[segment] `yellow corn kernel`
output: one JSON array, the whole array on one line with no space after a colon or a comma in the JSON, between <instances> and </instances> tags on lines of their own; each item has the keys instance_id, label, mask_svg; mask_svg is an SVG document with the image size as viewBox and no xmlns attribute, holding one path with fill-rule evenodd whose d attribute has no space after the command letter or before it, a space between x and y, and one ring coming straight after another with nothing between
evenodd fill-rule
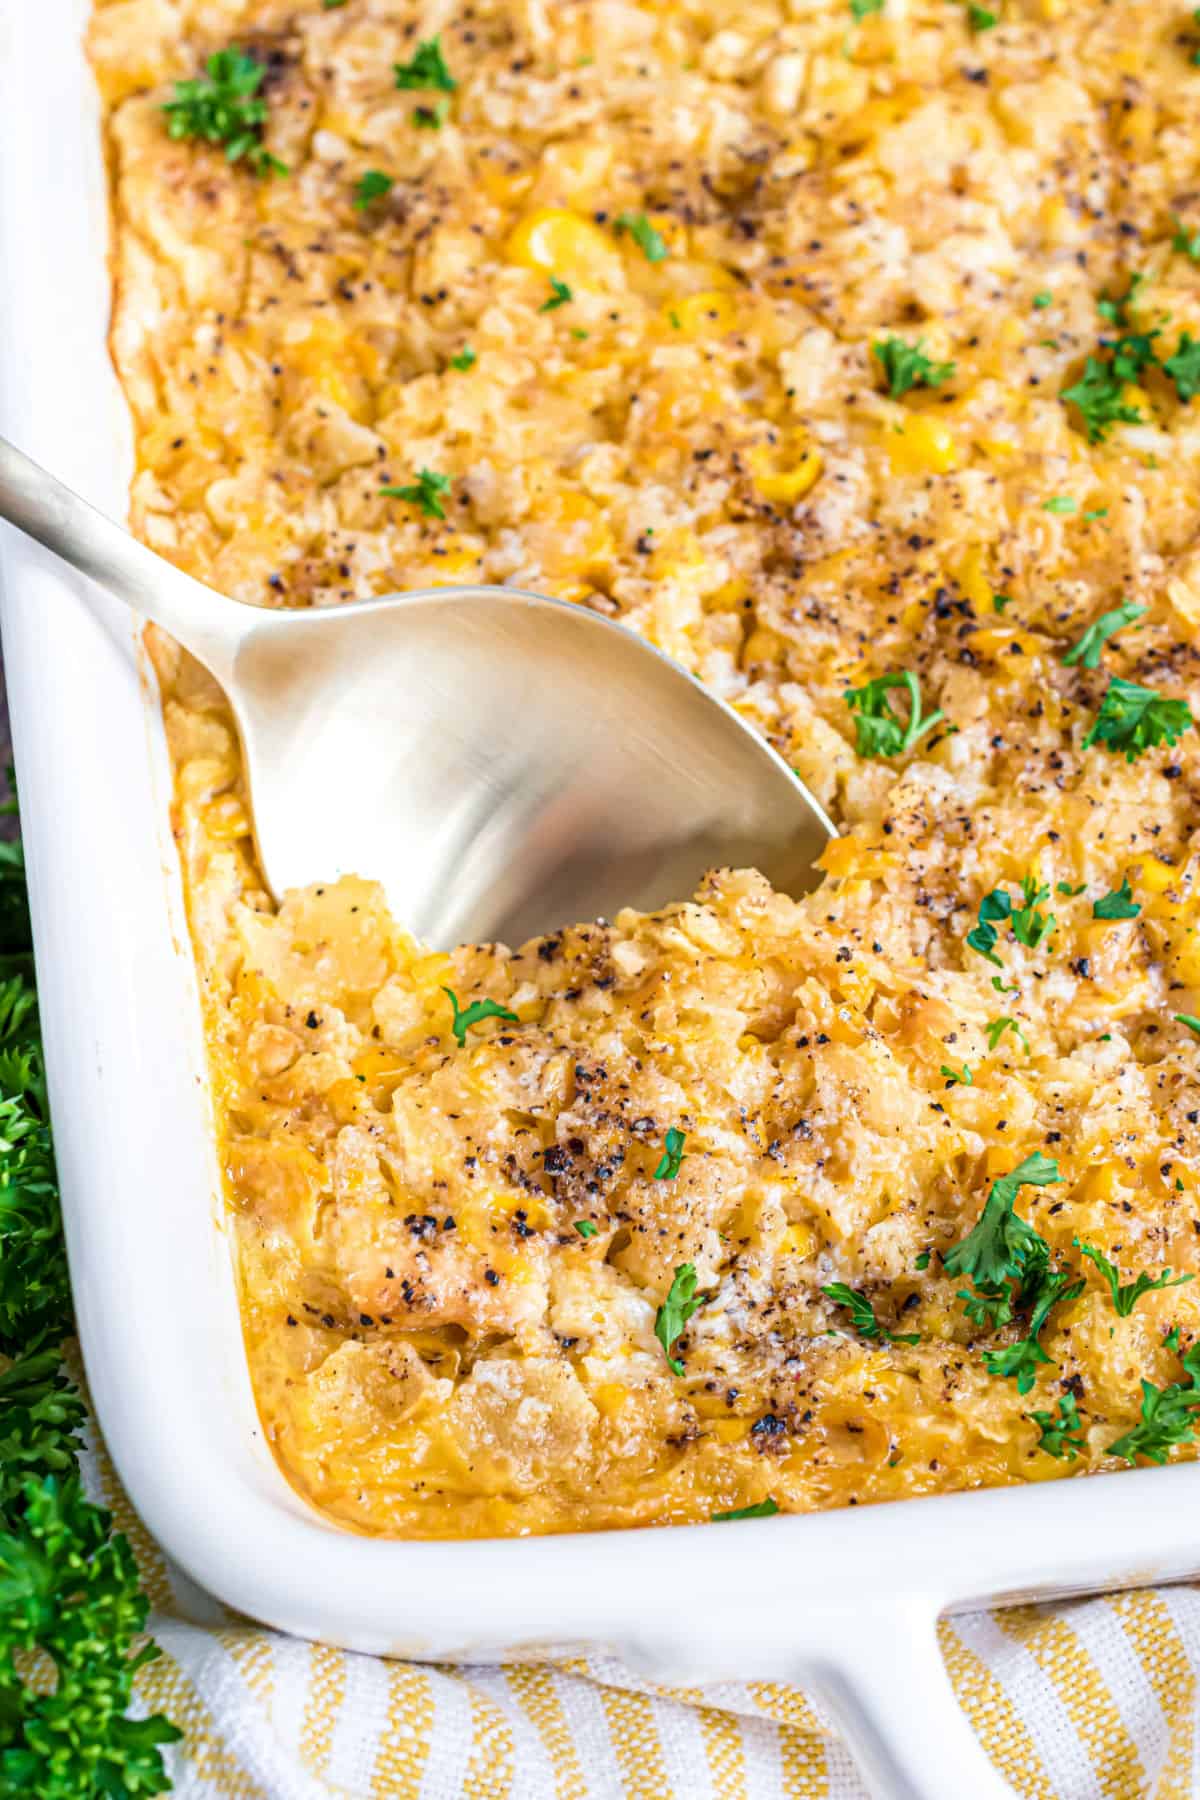
<instances>
[{"instance_id":1,"label":"yellow corn kernel","mask_svg":"<svg viewBox=\"0 0 1200 1800\"><path fill-rule=\"evenodd\" d=\"M969 550L959 566L956 577L960 590L978 611L990 610L993 587L985 574L983 553L976 547Z\"/></svg>"},{"instance_id":2,"label":"yellow corn kernel","mask_svg":"<svg viewBox=\"0 0 1200 1800\"><path fill-rule=\"evenodd\" d=\"M785 648L784 639L771 627L759 626L749 633L743 645L740 659L741 667L748 668L755 664L778 664L782 659Z\"/></svg>"},{"instance_id":3,"label":"yellow corn kernel","mask_svg":"<svg viewBox=\"0 0 1200 1800\"><path fill-rule=\"evenodd\" d=\"M817 1243L816 1235L809 1226L798 1223L793 1223L787 1227L780 1242L779 1249L781 1253L795 1255L805 1259L814 1253Z\"/></svg>"},{"instance_id":4,"label":"yellow corn kernel","mask_svg":"<svg viewBox=\"0 0 1200 1800\"><path fill-rule=\"evenodd\" d=\"M532 183L533 176L531 171L506 167L492 157L480 157L475 170L477 179L485 194L494 204L502 206L514 204L526 194Z\"/></svg>"},{"instance_id":5,"label":"yellow corn kernel","mask_svg":"<svg viewBox=\"0 0 1200 1800\"><path fill-rule=\"evenodd\" d=\"M760 444L751 448L747 455L757 491L767 500L779 504L791 504L809 491L821 474L822 460L820 453L810 445L803 431L792 434L788 444L779 446Z\"/></svg>"},{"instance_id":6,"label":"yellow corn kernel","mask_svg":"<svg viewBox=\"0 0 1200 1800\"><path fill-rule=\"evenodd\" d=\"M1113 1163L1100 1163L1088 1170L1080 1189L1080 1199L1084 1201L1110 1202L1115 1198L1118 1188L1118 1171Z\"/></svg>"},{"instance_id":7,"label":"yellow corn kernel","mask_svg":"<svg viewBox=\"0 0 1200 1800\"><path fill-rule=\"evenodd\" d=\"M1013 645L1017 646L1026 656L1038 654L1044 646L1044 641L1039 634L1016 627L990 626L979 629L972 633L970 642L972 649L983 654L996 657L1013 654Z\"/></svg>"},{"instance_id":8,"label":"yellow corn kernel","mask_svg":"<svg viewBox=\"0 0 1200 1800\"><path fill-rule=\"evenodd\" d=\"M1154 894L1162 894L1177 881L1180 871L1173 865L1164 861L1157 857L1151 856L1141 863L1137 876L1138 885Z\"/></svg>"},{"instance_id":9,"label":"yellow corn kernel","mask_svg":"<svg viewBox=\"0 0 1200 1800\"><path fill-rule=\"evenodd\" d=\"M1003 461L1012 457L1017 449L1016 443L1012 440L1004 438L982 437L977 440L980 449L995 461Z\"/></svg>"},{"instance_id":10,"label":"yellow corn kernel","mask_svg":"<svg viewBox=\"0 0 1200 1800\"><path fill-rule=\"evenodd\" d=\"M1002 322L997 335L997 340L1000 345L1014 348L1023 343L1026 335L1026 326L1024 320L1013 315L1009 315Z\"/></svg>"},{"instance_id":11,"label":"yellow corn kernel","mask_svg":"<svg viewBox=\"0 0 1200 1800\"><path fill-rule=\"evenodd\" d=\"M506 254L510 262L534 271L554 275L581 286L608 287L620 284L622 269L620 258L607 237L591 222L568 208L540 208L526 215L510 234L506 247Z\"/></svg>"},{"instance_id":12,"label":"yellow corn kernel","mask_svg":"<svg viewBox=\"0 0 1200 1800\"><path fill-rule=\"evenodd\" d=\"M901 428L889 432L887 442L893 470L898 473L921 474L940 474L949 472L957 466L957 452L953 435L946 424L938 419L917 414L909 417Z\"/></svg>"},{"instance_id":13,"label":"yellow corn kernel","mask_svg":"<svg viewBox=\"0 0 1200 1800\"><path fill-rule=\"evenodd\" d=\"M1070 212L1062 195L1054 194L1047 197L1040 209L1040 221L1042 234L1049 245L1064 243L1069 235ZM1032 136L1026 135L1019 140L1027 143L1032 142Z\"/></svg>"},{"instance_id":14,"label":"yellow corn kernel","mask_svg":"<svg viewBox=\"0 0 1200 1800\"><path fill-rule=\"evenodd\" d=\"M367 1084L352 1076L334 1081L325 1092L325 1100L336 1121L341 1125L353 1124L373 1110Z\"/></svg>"},{"instance_id":15,"label":"yellow corn kernel","mask_svg":"<svg viewBox=\"0 0 1200 1800\"><path fill-rule=\"evenodd\" d=\"M736 1418L722 1418L713 1422L710 1427L710 1434L720 1443L731 1443L747 1437L750 1429L749 1421Z\"/></svg>"},{"instance_id":16,"label":"yellow corn kernel","mask_svg":"<svg viewBox=\"0 0 1200 1800\"><path fill-rule=\"evenodd\" d=\"M735 575L721 585L705 598L706 610L717 612L731 612L739 610L741 603L749 593L750 585L744 576Z\"/></svg>"},{"instance_id":17,"label":"yellow corn kernel","mask_svg":"<svg viewBox=\"0 0 1200 1800\"><path fill-rule=\"evenodd\" d=\"M625 1385L618 1382L604 1382L597 1385L592 1391L592 1398L599 1411L608 1418L614 1417L622 1408L629 1392Z\"/></svg>"},{"instance_id":18,"label":"yellow corn kernel","mask_svg":"<svg viewBox=\"0 0 1200 1800\"><path fill-rule=\"evenodd\" d=\"M1172 974L1189 987L1200 987L1200 936L1193 927L1189 929L1181 943L1172 951L1170 959Z\"/></svg>"},{"instance_id":19,"label":"yellow corn kernel","mask_svg":"<svg viewBox=\"0 0 1200 1800\"><path fill-rule=\"evenodd\" d=\"M662 316L670 328L686 337L700 337L726 334L735 327L737 309L733 298L726 292L707 290L669 302L662 310Z\"/></svg>"}]
</instances>

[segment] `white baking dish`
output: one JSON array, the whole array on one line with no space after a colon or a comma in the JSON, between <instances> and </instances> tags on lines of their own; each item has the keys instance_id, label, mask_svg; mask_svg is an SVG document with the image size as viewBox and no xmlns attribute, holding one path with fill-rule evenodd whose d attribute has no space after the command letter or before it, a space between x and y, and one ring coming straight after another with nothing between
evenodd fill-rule
<instances>
[{"instance_id":1,"label":"white baking dish","mask_svg":"<svg viewBox=\"0 0 1200 1800\"><path fill-rule=\"evenodd\" d=\"M875 1791L898 1800L981 1800L1005 1792L955 1705L934 1637L937 1614L981 1602L1169 1580L1200 1570L1200 1465L761 1522L520 1541L414 1544L367 1541L324 1524L284 1483L261 1439L244 1358L212 1143L197 1001L167 814L168 776L158 708L127 614L8 533L0 540L3 622L61 1183L82 1343L101 1424L129 1494L152 1533L197 1582L240 1610L287 1631L364 1651L414 1657L491 1656L503 1649L600 1642L664 1681L767 1676L810 1683L832 1703ZM129 464L128 426L106 355L105 191L95 101L79 41L88 0L0 0L0 422L4 431L113 514L122 515Z\"/></svg>"}]
</instances>

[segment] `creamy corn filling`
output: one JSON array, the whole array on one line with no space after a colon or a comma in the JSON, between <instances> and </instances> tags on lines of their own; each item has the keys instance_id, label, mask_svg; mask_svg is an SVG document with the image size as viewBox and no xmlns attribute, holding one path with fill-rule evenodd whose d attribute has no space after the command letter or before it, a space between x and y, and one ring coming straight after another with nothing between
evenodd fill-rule
<instances>
[{"instance_id":1,"label":"creamy corn filling","mask_svg":"<svg viewBox=\"0 0 1200 1800\"><path fill-rule=\"evenodd\" d=\"M424 584L507 580L595 608L648 636L735 705L798 769L840 823L819 890L799 904L731 870L660 914L573 925L524 947L424 951L365 880L269 899L254 864L235 734L214 684L167 642L155 644L177 781L177 825L204 996L251 1372L265 1429L290 1480L336 1519L370 1532L452 1536L695 1520L750 1507L791 1511L1082 1473L1193 1454L1200 1287L1200 943L1196 922L1200 568L1200 71L1190 10L1129 0L881 0L463 0L97 0L89 43L103 91L114 198L114 354L136 427L132 523L151 546L218 589L267 606L320 606ZM250 115L211 104L241 74Z\"/></svg>"}]
</instances>

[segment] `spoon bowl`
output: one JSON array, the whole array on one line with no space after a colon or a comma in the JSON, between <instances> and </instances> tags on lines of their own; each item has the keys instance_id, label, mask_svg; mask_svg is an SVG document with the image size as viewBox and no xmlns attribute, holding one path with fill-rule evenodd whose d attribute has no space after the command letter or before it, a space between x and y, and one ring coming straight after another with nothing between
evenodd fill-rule
<instances>
[{"instance_id":1,"label":"spoon bowl","mask_svg":"<svg viewBox=\"0 0 1200 1800\"><path fill-rule=\"evenodd\" d=\"M782 891L799 895L817 883L813 864L834 828L799 778L738 714L645 639L581 606L505 587L451 587L405 593L318 610L267 610L221 596L159 557L0 439L0 514L168 631L211 670L227 695L242 742L259 860L273 894L350 873L381 881L396 919L436 949L471 940L517 943L566 923L609 916L625 905L648 910L689 895L709 867L755 866Z\"/></svg>"}]
</instances>

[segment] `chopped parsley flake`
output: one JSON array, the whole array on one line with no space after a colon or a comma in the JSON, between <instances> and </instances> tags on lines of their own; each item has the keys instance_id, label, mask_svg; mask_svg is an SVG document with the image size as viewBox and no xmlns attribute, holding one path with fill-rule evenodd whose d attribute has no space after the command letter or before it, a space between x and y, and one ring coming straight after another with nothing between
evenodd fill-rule
<instances>
[{"instance_id":1,"label":"chopped parsley flake","mask_svg":"<svg viewBox=\"0 0 1200 1800\"><path fill-rule=\"evenodd\" d=\"M1136 407L1128 404L1123 397L1126 384L1136 377L1126 371L1126 360L1115 354L1109 361L1089 354L1086 360L1084 374L1078 382L1062 390L1059 398L1077 408L1086 429L1088 442L1094 444L1103 441L1112 425L1119 423L1138 424L1144 417Z\"/></svg>"},{"instance_id":2,"label":"chopped parsley flake","mask_svg":"<svg viewBox=\"0 0 1200 1800\"><path fill-rule=\"evenodd\" d=\"M1188 1377L1187 1382L1175 1382L1159 1388L1145 1379L1141 1382L1143 1396L1140 1421L1125 1435L1108 1446L1109 1453L1134 1463L1140 1455L1159 1465L1166 1464L1168 1449L1194 1441L1193 1411L1200 1406L1197 1359L1200 1345L1195 1345L1180 1356ZM1169 1333L1166 1342L1175 1350L1178 1346L1178 1335L1171 1345Z\"/></svg>"},{"instance_id":3,"label":"chopped parsley flake","mask_svg":"<svg viewBox=\"0 0 1200 1800\"><path fill-rule=\"evenodd\" d=\"M873 14L883 13L885 5L885 0L849 0L850 11L855 21L860 22L865 18Z\"/></svg>"},{"instance_id":4,"label":"chopped parsley flake","mask_svg":"<svg viewBox=\"0 0 1200 1800\"><path fill-rule=\"evenodd\" d=\"M863 1294L843 1283L832 1283L822 1287L821 1291L837 1305L850 1313L850 1321L853 1329L862 1338L902 1343L913 1345L920 1342L920 1334L895 1334L888 1330L877 1320L873 1307Z\"/></svg>"},{"instance_id":5,"label":"chopped parsley flake","mask_svg":"<svg viewBox=\"0 0 1200 1800\"><path fill-rule=\"evenodd\" d=\"M598 1235L598 1226L590 1220L576 1220L574 1224L574 1229L585 1241Z\"/></svg>"},{"instance_id":6,"label":"chopped parsley flake","mask_svg":"<svg viewBox=\"0 0 1200 1800\"><path fill-rule=\"evenodd\" d=\"M905 753L923 736L944 719L944 713L939 709L928 715L922 716L919 682L915 674L906 671L884 675L870 681L860 688L846 690L845 698L855 717L857 754L863 757L891 757ZM893 709L888 694L892 689L905 688L909 698L909 715L906 723Z\"/></svg>"},{"instance_id":7,"label":"chopped parsley flake","mask_svg":"<svg viewBox=\"0 0 1200 1800\"><path fill-rule=\"evenodd\" d=\"M1115 921L1131 919L1137 916L1141 910L1140 904L1133 901L1131 888L1126 876L1117 890L1111 891L1094 902L1092 911L1094 919L1106 921Z\"/></svg>"},{"instance_id":8,"label":"chopped parsley flake","mask_svg":"<svg viewBox=\"0 0 1200 1800\"><path fill-rule=\"evenodd\" d=\"M931 1252L926 1250L919 1253L915 1260L915 1268L919 1271L923 1271L928 1268L931 1260Z\"/></svg>"},{"instance_id":9,"label":"chopped parsley flake","mask_svg":"<svg viewBox=\"0 0 1200 1800\"><path fill-rule=\"evenodd\" d=\"M1018 1304L1033 1306L1027 1336L1000 1350L984 1352L982 1360L989 1373L1016 1381L1018 1393L1023 1395L1029 1392L1036 1381L1038 1368L1053 1362L1040 1343L1040 1334L1053 1307L1077 1297L1085 1291L1084 1280L1073 1280L1069 1271L1050 1269L1047 1260L1038 1259L1029 1276L1022 1284Z\"/></svg>"},{"instance_id":10,"label":"chopped parsley flake","mask_svg":"<svg viewBox=\"0 0 1200 1800\"><path fill-rule=\"evenodd\" d=\"M392 485L381 487L379 491L382 496L401 499L419 507L424 516L445 520L446 514L440 498L450 490L451 478L425 468L419 470L415 484L398 486Z\"/></svg>"},{"instance_id":11,"label":"chopped parsley flake","mask_svg":"<svg viewBox=\"0 0 1200 1800\"><path fill-rule=\"evenodd\" d=\"M1200 1036L1200 1019L1193 1015L1185 1013L1173 1015L1175 1022L1179 1022L1196 1035Z\"/></svg>"},{"instance_id":12,"label":"chopped parsley flake","mask_svg":"<svg viewBox=\"0 0 1200 1800\"><path fill-rule=\"evenodd\" d=\"M1185 254L1191 261L1200 263L1200 230L1189 237L1186 230L1178 220L1175 220L1176 229L1172 242L1172 249L1179 253Z\"/></svg>"},{"instance_id":13,"label":"chopped parsley flake","mask_svg":"<svg viewBox=\"0 0 1200 1800\"><path fill-rule=\"evenodd\" d=\"M955 375L954 362L940 363L933 361L922 352L922 338L911 345L895 335L871 344L872 353L879 363L888 383L888 390L892 398L898 398L916 387L936 388Z\"/></svg>"},{"instance_id":14,"label":"chopped parsley flake","mask_svg":"<svg viewBox=\"0 0 1200 1800\"><path fill-rule=\"evenodd\" d=\"M1086 881L1074 885L1066 881L1059 881L1056 885L1056 892L1065 897L1076 897L1085 890L1087 885Z\"/></svg>"},{"instance_id":15,"label":"chopped parsley flake","mask_svg":"<svg viewBox=\"0 0 1200 1800\"><path fill-rule=\"evenodd\" d=\"M455 993L449 986L443 986L442 991L448 995L453 1009L453 1033L460 1047L464 1045L467 1031L473 1026L489 1018L495 1018L515 1024L520 1022L517 1014L493 999L489 998L471 1003L467 1008L461 1008Z\"/></svg>"},{"instance_id":16,"label":"chopped parsley flake","mask_svg":"<svg viewBox=\"0 0 1200 1800\"><path fill-rule=\"evenodd\" d=\"M711 1514L712 1522L720 1522L771 1517L779 1514L779 1508L776 1502L769 1497L761 1502L738 1509Z\"/></svg>"},{"instance_id":17,"label":"chopped parsley flake","mask_svg":"<svg viewBox=\"0 0 1200 1800\"><path fill-rule=\"evenodd\" d=\"M1056 1411L1032 1410L1027 1417L1039 1428L1040 1438L1038 1448L1054 1458L1073 1460L1083 1448L1085 1442L1074 1393L1068 1391L1059 1398Z\"/></svg>"},{"instance_id":18,"label":"chopped parsley flake","mask_svg":"<svg viewBox=\"0 0 1200 1800\"><path fill-rule=\"evenodd\" d=\"M1126 602L1118 607L1102 613L1083 633L1062 659L1066 665L1078 664L1087 669L1096 669L1099 665L1105 643L1124 627L1133 623L1144 615L1149 609L1144 605L1133 602Z\"/></svg>"},{"instance_id":19,"label":"chopped parsley flake","mask_svg":"<svg viewBox=\"0 0 1200 1800\"><path fill-rule=\"evenodd\" d=\"M1032 303L1034 308L1038 310L1043 310L1051 306L1053 302L1053 294L1046 289L1034 294Z\"/></svg>"},{"instance_id":20,"label":"chopped parsley flake","mask_svg":"<svg viewBox=\"0 0 1200 1800\"><path fill-rule=\"evenodd\" d=\"M267 150L262 141L263 128L268 116L268 103L258 92L266 74L263 65L235 47L214 52L207 60L205 76L175 82L175 96L164 104L168 136L174 140L197 139L225 146L226 159L232 163L244 159L255 175L286 174L286 166Z\"/></svg>"},{"instance_id":21,"label":"chopped parsley flake","mask_svg":"<svg viewBox=\"0 0 1200 1800\"><path fill-rule=\"evenodd\" d=\"M968 21L972 30L978 33L989 30L998 24L998 15L987 8L974 4L969 4L967 8Z\"/></svg>"},{"instance_id":22,"label":"chopped parsley flake","mask_svg":"<svg viewBox=\"0 0 1200 1800\"><path fill-rule=\"evenodd\" d=\"M974 1078L973 1073L969 1066L964 1063L959 1070L944 1064L940 1066L939 1072L945 1078L947 1089L959 1084L969 1086L974 1085Z\"/></svg>"},{"instance_id":23,"label":"chopped parsley flake","mask_svg":"<svg viewBox=\"0 0 1200 1800\"><path fill-rule=\"evenodd\" d=\"M433 89L448 94L453 93L458 84L450 74L440 47L440 35L419 43L416 52L407 64L393 64L396 88L403 90Z\"/></svg>"},{"instance_id":24,"label":"chopped parsley flake","mask_svg":"<svg viewBox=\"0 0 1200 1800\"><path fill-rule=\"evenodd\" d=\"M449 100L443 96L433 107L419 106L412 112L412 123L416 129L440 130L448 117L450 104Z\"/></svg>"},{"instance_id":25,"label":"chopped parsley flake","mask_svg":"<svg viewBox=\"0 0 1200 1800\"><path fill-rule=\"evenodd\" d=\"M1127 762L1133 762L1142 750L1163 744L1174 745L1195 722L1186 702L1162 697L1153 689L1112 676L1096 719L1083 741L1084 749L1099 742L1115 753L1124 753Z\"/></svg>"},{"instance_id":26,"label":"chopped parsley flake","mask_svg":"<svg viewBox=\"0 0 1200 1800\"><path fill-rule=\"evenodd\" d=\"M477 354L470 346L466 346L461 352L450 358L450 366L460 372L466 372L474 366L477 360Z\"/></svg>"},{"instance_id":27,"label":"chopped parsley flake","mask_svg":"<svg viewBox=\"0 0 1200 1800\"><path fill-rule=\"evenodd\" d=\"M1189 333L1184 332L1181 336L1174 354L1162 364L1163 370L1174 383L1179 400L1184 403L1190 402L1200 390L1200 341L1194 341Z\"/></svg>"},{"instance_id":28,"label":"chopped parsley flake","mask_svg":"<svg viewBox=\"0 0 1200 1800\"><path fill-rule=\"evenodd\" d=\"M966 943L999 968L1003 966L994 951L998 940L997 925L1008 920L1017 940L1029 948L1038 949L1049 936L1057 922L1054 914L1040 911L1041 902L1049 897L1049 886L1038 883L1030 873L1023 879L1020 905L1015 905L1006 889L997 888L986 894L980 904L977 925L967 934ZM1004 987L998 978L993 978L993 986L1000 992L1017 991Z\"/></svg>"},{"instance_id":29,"label":"chopped parsley flake","mask_svg":"<svg viewBox=\"0 0 1200 1800\"><path fill-rule=\"evenodd\" d=\"M391 190L394 184L392 177L379 170L368 170L359 178L354 191L353 204L356 209L365 210L374 202L385 197Z\"/></svg>"},{"instance_id":30,"label":"chopped parsley flake","mask_svg":"<svg viewBox=\"0 0 1200 1800\"><path fill-rule=\"evenodd\" d=\"M573 300L573 291L567 283L551 275L550 284L553 294L537 309L542 313L547 313Z\"/></svg>"},{"instance_id":31,"label":"chopped parsley flake","mask_svg":"<svg viewBox=\"0 0 1200 1800\"><path fill-rule=\"evenodd\" d=\"M1072 514L1078 510L1078 502L1070 496L1055 496L1042 503L1042 510L1061 516Z\"/></svg>"},{"instance_id":32,"label":"chopped parsley flake","mask_svg":"<svg viewBox=\"0 0 1200 1800\"><path fill-rule=\"evenodd\" d=\"M1115 1311L1121 1317L1128 1317L1139 1299L1146 1293L1185 1284L1195 1278L1189 1273L1173 1278L1171 1270L1167 1267L1158 1278L1152 1278L1145 1272L1139 1273L1133 1282L1121 1283L1119 1269L1100 1251L1075 1238L1074 1243L1083 1255L1091 1260L1107 1282Z\"/></svg>"},{"instance_id":33,"label":"chopped parsley flake","mask_svg":"<svg viewBox=\"0 0 1200 1800\"><path fill-rule=\"evenodd\" d=\"M1057 1163L1036 1151L1024 1159L1009 1175L997 1178L992 1184L979 1221L966 1238L946 1252L942 1262L948 1275L970 1278L977 1293L960 1295L968 1302L968 1313L977 1323L1006 1324L1013 1316L1011 1284L1019 1282L1021 1291L1028 1289L1030 1273L1046 1270L1050 1253L1044 1239L1015 1212L1015 1202L1022 1185L1044 1186L1061 1182Z\"/></svg>"},{"instance_id":34,"label":"chopped parsley flake","mask_svg":"<svg viewBox=\"0 0 1200 1800\"><path fill-rule=\"evenodd\" d=\"M671 1356L672 1347L693 1315L704 1302L696 1297L697 1274L694 1264L687 1262L675 1269L671 1287L663 1304L657 1311L655 1323L655 1334L663 1348L669 1365L676 1375L683 1375L683 1363Z\"/></svg>"},{"instance_id":35,"label":"chopped parsley flake","mask_svg":"<svg viewBox=\"0 0 1200 1800\"><path fill-rule=\"evenodd\" d=\"M662 236L653 226L644 212L625 211L616 216L615 225L616 234L629 233L650 263L665 261L669 254L668 246Z\"/></svg>"},{"instance_id":36,"label":"chopped parsley flake","mask_svg":"<svg viewBox=\"0 0 1200 1800\"><path fill-rule=\"evenodd\" d=\"M990 1051L994 1051L1006 1031L1011 1030L1023 1046L1027 1055L1031 1053L1027 1038L1019 1022L1012 1016L1003 1016L986 1024L985 1033Z\"/></svg>"},{"instance_id":37,"label":"chopped parsley flake","mask_svg":"<svg viewBox=\"0 0 1200 1800\"><path fill-rule=\"evenodd\" d=\"M684 1157L684 1147L687 1134L672 1126L666 1133L662 1158L653 1173L653 1180L672 1180L678 1177Z\"/></svg>"},{"instance_id":38,"label":"chopped parsley flake","mask_svg":"<svg viewBox=\"0 0 1200 1800\"><path fill-rule=\"evenodd\" d=\"M994 612L998 614L1003 613L1004 609L1012 602L1012 596L1007 594L993 592L992 597L992 603Z\"/></svg>"}]
</instances>

